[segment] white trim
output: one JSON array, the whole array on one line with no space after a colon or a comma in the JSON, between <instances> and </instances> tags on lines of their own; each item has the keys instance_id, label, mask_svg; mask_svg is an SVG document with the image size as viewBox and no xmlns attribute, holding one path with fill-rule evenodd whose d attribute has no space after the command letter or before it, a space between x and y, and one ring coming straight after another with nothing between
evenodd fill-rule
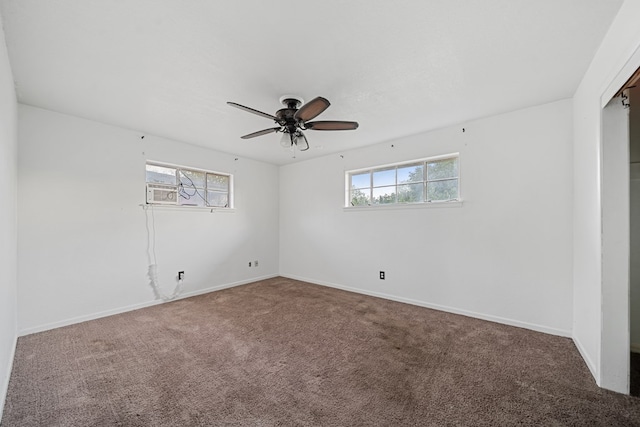
<instances>
[{"instance_id":1,"label":"white trim","mask_svg":"<svg viewBox=\"0 0 640 427\"><path fill-rule=\"evenodd\" d=\"M146 302L127 306L86 315L79 316L55 322L19 330L18 336L24 336L35 333L70 325L122 313L165 303L163 300L153 300ZM262 280L278 277L278 274L256 277L245 280L214 286L207 288L184 293L175 299L167 302L175 301L195 296L242 285Z\"/></svg>"},{"instance_id":2,"label":"white trim","mask_svg":"<svg viewBox=\"0 0 640 427\"><path fill-rule=\"evenodd\" d=\"M369 211L372 210L385 210L408 209L438 208L460 208L463 204L463 200L452 200L450 201L424 202L416 203L403 203L381 204L362 206L355 206L343 207L343 212Z\"/></svg>"},{"instance_id":3,"label":"white trim","mask_svg":"<svg viewBox=\"0 0 640 427\"><path fill-rule=\"evenodd\" d=\"M14 359L15 359L15 351L16 351L18 335L15 335L13 341L13 346L8 363L8 365L6 368L6 380L4 384L2 384L2 388L0 390L0 421L2 420L3 410L5 406L6 397L7 397L9 383L12 371Z\"/></svg>"},{"instance_id":4,"label":"white trim","mask_svg":"<svg viewBox=\"0 0 640 427\"><path fill-rule=\"evenodd\" d=\"M213 171L213 170L197 168L188 166L170 163L152 160L147 159L145 162L150 165L170 168L177 169L182 169L192 171L208 173L226 176L231 177L232 174L225 172Z\"/></svg>"},{"instance_id":5,"label":"white trim","mask_svg":"<svg viewBox=\"0 0 640 427\"><path fill-rule=\"evenodd\" d=\"M282 275L280 276L292 279L329 287L335 288L352 292L381 298L436 310L465 316L521 328L563 337L571 338L571 331L549 327L521 321L471 311L413 299L396 296L378 292L374 292L337 284L300 277L293 275Z\"/></svg>"},{"instance_id":6,"label":"white trim","mask_svg":"<svg viewBox=\"0 0 640 427\"><path fill-rule=\"evenodd\" d=\"M640 45L637 45L633 52L629 55L627 60L623 66L619 69L614 78L607 80L610 82L605 90L601 92L600 106L603 108L610 102L613 97L619 90L632 76L639 67L640 61Z\"/></svg>"},{"instance_id":7,"label":"white trim","mask_svg":"<svg viewBox=\"0 0 640 427\"><path fill-rule=\"evenodd\" d=\"M393 187L390 185L374 186L374 173L387 170L396 170L401 167L419 165L424 167L423 180L414 184L423 183L422 194L424 201L416 203L427 203L456 201L460 200L461 191L460 190L460 154L457 152L425 158L416 159L383 165L373 166L365 168L349 170L345 170L345 194L344 207L347 208L361 206L351 206L351 194L352 190L351 185L353 175L368 173L370 182L368 187L362 187L355 190L360 191L368 189L371 200L374 200L373 190L377 188L384 188ZM450 200L427 200L428 194L428 184L431 182L437 182L451 180L457 180L457 198ZM430 180L428 177L428 171L427 164L431 162L436 162L451 159L455 159L458 163L458 171L457 176ZM410 183L398 183L396 173L394 186L397 194L399 185L412 184ZM397 202L388 205L405 204L415 204ZM363 207L375 206L378 204L371 204Z\"/></svg>"},{"instance_id":8,"label":"white trim","mask_svg":"<svg viewBox=\"0 0 640 427\"><path fill-rule=\"evenodd\" d=\"M138 205L145 210L152 208L155 210L171 210L201 212L206 211L210 213L236 213L236 208L212 207L193 206L183 205L157 204L149 203L142 203Z\"/></svg>"},{"instance_id":9,"label":"white trim","mask_svg":"<svg viewBox=\"0 0 640 427\"><path fill-rule=\"evenodd\" d=\"M352 174L360 172L371 171L375 169L381 169L399 166L409 165L415 163L423 163L429 161L434 161L446 159L451 158L460 158L460 152L455 152L446 154L428 157L409 160L400 162L377 165L345 171L346 174Z\"/></svg>"},{"instance_id":10,"label":"white trim","mask_svg":"<svg viewBox=\"0 0 640 427\"><path fill-rule=\"evenodd\" d=\"M145 162L145 176L146 174L146 167L147 165L171 168L177 171L182 170L198 172L228 177L229 183L227 194L228 200L228 208L207 206L203 207L197 206L181 205L178 203L175 205L181 208L202 209L212 209L210 213L214 213L213 209L232 209L235 207L234 175L230 173L197 168L162 162L146 159ZM146 182L146 175L145 177L145 181L147 185L151 184L170 185L162 183ZM153 203L154 206L159 206L164 204L158 203ZM177 183L176 184L176 189L179 184L178 180L178 176L176 176ZM203 190L207 191L206 184L206 176L205 178L205 187ZM167 206L175 207L172 203Z\"/></svg>"},{"instance_id":11,"label":"white trim","mask_svg":"<svg viewBox=\"0 0 640 427\"><path fill-rule=\"evenodd\" d=\"M617 99L608 101L600 111L600 122L598 151L599 155L599 178L600 268L599 294L600 302L600 340L598 344L598 374L596 380L599 387L628 395L630 382L630 275L629 271L630 255L630 217L629 210L630 198L629 194L630 180L629 155L629 110L624 109L622 104L618 104Z\"/></svg>"},{"instance_id":12,"label":"white trim","mask_svg":"<svg viewBox=\"0 0 640 427\"><path fill-rule=\"evenodd\" d=\"M596 365L589 356L589 354L584 347L578 338L575 335L571 337L577 349L584 361L592 375L598 385L600 384L600 382L597 369L596 370Z\"/></svg>"}]
</instances>

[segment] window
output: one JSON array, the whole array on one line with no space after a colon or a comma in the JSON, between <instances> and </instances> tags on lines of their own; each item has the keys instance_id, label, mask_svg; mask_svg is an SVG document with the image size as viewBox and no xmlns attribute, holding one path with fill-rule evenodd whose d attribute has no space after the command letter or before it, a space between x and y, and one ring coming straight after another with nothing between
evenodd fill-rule
<instances>
[{"instance_id":1,"label":"window","mask_svg":"<svg viewBox=\"0 0 640 427\"><path fill-rule=\"evenodd\" d=\"M232 207L231 193L232 181L232 175L177 166L155 163L146 163L146 170L147 204L173 205L197 207L217 207L228 208Z\"/></svg>"},{"instance_id":2,"label":"window","mask_svg":"<svg viewBox=\"0 0 640 427\"><path fill-rule=\"evenodd\" d=\"M458 154L441 157L424 159L369 169L346 172L347 185L346 206L362 206L452 201L459 199L459 189Z\"/></svg>"}]
</instances>

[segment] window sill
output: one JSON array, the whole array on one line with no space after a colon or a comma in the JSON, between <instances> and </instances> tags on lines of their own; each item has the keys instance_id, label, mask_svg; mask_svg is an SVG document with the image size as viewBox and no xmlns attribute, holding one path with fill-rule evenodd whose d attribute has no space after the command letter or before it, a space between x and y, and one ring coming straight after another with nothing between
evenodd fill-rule
<instances>
[{"instance_id":1,"label":"window sill","mask_svg":"<svg viewBox=\"0 0 640 427\"><path fill-rule=\"evenodd\" d=\"M208 207L177 205L150 204L144 203L139 205L145 210L151 208L154 210L169 210L192 211L196 211L214 213L235 213L235 208Z\"/></svg>"},{"instance_id":2,"label":"window sill","mask_svg":"<svg viewBox=\"0 0 640 427\"><path fill-rule=\"evenodd\" d=\"M343 207L343 211L348 212L378 210L394 210L417 209L447 208L460 208L463 204L463 200L456 200L454 201L435 202L415 203L406 203L382 205L353 206L347 207Z\"/></svg>"}]
</instances>

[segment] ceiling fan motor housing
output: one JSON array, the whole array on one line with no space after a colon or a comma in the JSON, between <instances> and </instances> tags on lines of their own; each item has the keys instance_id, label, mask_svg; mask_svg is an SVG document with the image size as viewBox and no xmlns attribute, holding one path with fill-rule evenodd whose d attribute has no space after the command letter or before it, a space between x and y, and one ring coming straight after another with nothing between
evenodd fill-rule
<instances>
[{"instance_id":1,"label":"ceiling fan motor housing","mask_svg":"<svg viewBox=\"0 0 640 427\"><path fill-rule=\"evenodd\" d=\"M277 111L275 115L278 119L278 123L287 129L291 134L295 133L296 129L298 126L298 120L294 117L296 112L300 107L303 103L303 99L289 95L285 95L280 98L280 102L286 107Z\"/></svg>"}]
</instances>

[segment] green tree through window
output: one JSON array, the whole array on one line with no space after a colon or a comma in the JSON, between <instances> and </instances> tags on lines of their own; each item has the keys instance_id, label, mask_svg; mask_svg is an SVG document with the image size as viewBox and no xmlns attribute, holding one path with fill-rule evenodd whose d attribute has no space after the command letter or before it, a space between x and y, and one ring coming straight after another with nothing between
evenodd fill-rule
<instances>
[{"instance_id":1,"label":"green tree through window","mask_svg":"<svg viewBox=\"0 0 640 427\"><path fill-rule=\"evenodd\" d=\"M459 182L458 159L457 155L450 157L415 161L361 171L356 171L347 173L349 191L348 198L348 206L363 206L393 204L403 204L447 201L459 199Z\"/></svg>"}]
</instances>

